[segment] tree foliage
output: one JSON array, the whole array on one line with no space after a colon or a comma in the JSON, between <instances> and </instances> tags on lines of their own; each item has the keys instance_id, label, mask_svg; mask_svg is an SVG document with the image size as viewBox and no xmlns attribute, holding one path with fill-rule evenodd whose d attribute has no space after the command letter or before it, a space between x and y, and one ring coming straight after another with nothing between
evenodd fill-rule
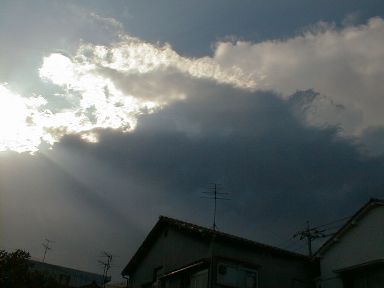
<instances>
[{"instance_id":1,"label":"tree foliage","mask_svg":"<svg viewBox=\"0 0 384 288\"><path fill-rule=\"evenodd\" d=\"M42 272L32 270L32 265L30 261L30 254L23 250L19 249L13 252L8 252L4 250L0 250L0 288L52 288L63 287L53 278Z\"/></svg>"}]
</instances>

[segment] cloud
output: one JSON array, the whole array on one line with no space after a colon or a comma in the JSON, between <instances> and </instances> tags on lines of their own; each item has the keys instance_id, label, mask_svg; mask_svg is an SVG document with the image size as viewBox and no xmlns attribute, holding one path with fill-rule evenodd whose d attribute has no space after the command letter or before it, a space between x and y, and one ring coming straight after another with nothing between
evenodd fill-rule
<instances>
[{"instance_id":1,"label":"cloud","mask_svg":"<svg viewBox=\"0 0 384 288\"><path fill-rule=\"evenodd\" d=\"M95 64L101 67L111 69L121 73L130 74L143 74L155 72L159 73L166 72L171 69L181 73L187 74L196 78L204 78L213 79L221 83L228 83L235 86L248 88L252 86L252 79L250 78L239 69L235 67L226 67L223 69L213 61L210 57L194 58L189 58L181 56L173 50L169 43L162 46L147 43L137 38L126 36L122 36L120 42L106 46L87 44L82 45L78 50L77 57L81 62Z\"/></svg>"},{"instance_id":2,"label":"cloud","mask_svg":"<svg viewBox=\"0 0 384 288\"><path fill-rule=\"evenodd\" d=\"M382 197L383 180L380 173L383 162L381 157L372 158L362 155L357 144L337 135L337 130L331 127L323 128L309 126L296 116L299 103L291 100L298 95L285 99L273 92L252 92L205 79L199 79L185 91L189 96L188 101L177 101L152 114L143 114L139 116L136 129L127 134L113 129L99 129L99 142L90 145L74 134L65 136L48 151L37 152L34 157L8 155L10 165L2 165L3 197L12 198L13 191L20 191L8 207L2 208L2 213L9 216L17 205L19 211L29 211L28 227L47 227L34 233L34 238L49 236L57 241L56 251L71 250L90 256L100 247L106 247L121 256L121 265L125 264L160 213L204 225L211 226L212 205L199 197L209 182L218 182L230 195L231 201L219 203L217 222L220 230L237 234L268 243L276 245L289 238L308 219L313 223L319 224L347 215L372 196ZM76 245L73 240L66 244L67 234L59 231L70 231L78 216L79 225L88 233L79 234ZM91 233L102 234L90 247L86 244ZM20 228L20 219L16 217L13 221ZM56 212L55 217L48 217L52 211ZM25 195L26 201L16 201ZM12 231L7 238L16 237ZM68 259L68 263L75 263L75 259ZM86 265L93 266L82 262L75 265ZM62 257L53 253L51 257ZM308 91L302 94L311 96Z\"/></svg>"},{"instance_id":3,"label":"cloud","mask_svg":"<svg viewBox=\"0 0 384 288\"><path fill-rule=\"evenodd\" d=\"M240 41L233 43L228 42L218 43L215 52L213 59L223 69L235 66L245 74L252 75L256 89L272 89L280 93L285 97L289 97L297 90L313 89L322 95L312 104L313 108L308 115L308 123L316 125L339 125L347 135L360 135L363 130L371 126L381 126L384 122L383 114L380 107L384 104L382 94L384 87L384 70L382 64L384 60L383 44L384 34L384 20L378 17L369 20L367 24L358 26L348 26L341 29L337 29L326 23L320 23L301 35L285 40L278 40L253 43Z\"/></svg>"},{"instance_id":4,"label":"cloud","mask_svg":"<svg viewBox=\"0 0 384 288\"><path fill-rule=\"evenodd\" d=\"M61 53L53 53L45 57L39 71L39 75L46 85L52 82L60 90L59 97L43 96L47 101L44 125L39 127L41 143L45 142L51 145L60 140L62 136L70 134L81 134L83 139L93 142L97 142L97 134L94 129L111 128L126 132L134 130L140 115L156 112L179 101L189 101L192 89L199 80L213 81L219 85L224 84L250 91L273 90L280 94L282 98L297 97L296 91L313 90L317 95L306 102L307 108L299 116L308 124L322 127L327 126L338 126L342 135L360 137L365 129L383 126L384 120L380 109L383 99L380 93L383 89L384 71L381 64L384 57L381 47L384 31L384 21L380 18L371 18L366 25L344 27L340 30L326 23L320 23L301 35L284 40L266 41L258 43L242 42L218 42L213 57L190 58L182 56L175 52L169 44L162 45L148 43L136 38L121 34L122 27L116 20L102 17L92 14L91 18L119 31L119 41L105 44L82 43L73 55L65 55ZM40 142L36 141L25 151L36 151ZM66 105L58 107L53 104L55 98L60 98Z\"/></svg>"},{"instance_id":5,"label":"cloud","mask_svg":"<svg viewBox=\"0 0 384 288\"><path fill-rule=\"evenodd\" d=\"M384 126L379 126L381 127L370 127L364 130L364 131L361 137L361 142L363 143L367 153L368 154L372 156L378 156L383 154L384 150L383 146L384 140Z\"/></svg>"},{"instance_id":6,"label":"cloud","mask_svg":"<svg viewBox=\"0 0 384 288\"><path fill-rule=\"evenodd\" d=\"M22 96L12 90L11 85L2 85L0 97L4 103L0 108L9 114L4 120L25 132L22 137L6 143L18 143L7 148L17 151L36 151L34 156L12 153L0 154L1 197L8 205L1 208L2 218L11 220L4 242L22 244L20 231L26 226L34 241L28 241L29 248L35 255L41 251L40 240L49 236L58 242L56 258L84 269L95 266L84 259L69 259L70 255L85 255L91 260L98 251L112 249L126 262L159 213L210 226L211 206L199 198L207 183L214 181L222 184L233 200L218 206L219 229L276 245L293 233L307 219L316 224L346 215L363 203L369 196L382 197L383 178L381 174L383 160L381 156L369 157L362 153L357 141L339 135L340 127L347 133L358 135L363 129L362 138L372 144L368 149L377 149L382 138L380 114L375 115L378 125L372 128L375 121L368 121L366 114L376 112L364 100L372 100L380 87L381 68L375 64L382 61L378 47L381 33L383 24L381 19L373 19L365 25L338 30L326 25L314 31L282 41L218 43L214 57L188 58L176 53L171 46L150 44L135 38L125 36L110 44L82 43L75 53L47 53L38 71L44 85L57 87L54 95ZM76 225L82 227L74 240L71 233ZM360 41L370 43L372 49L366 51ZM44 142L48 143L52 150L42 148ZM365 94L353 94L355 88Z\"/></svg>"},{"instance_id":7,"label":"cloud","mask_svg":"<svg viewBox=\"0 0 384 288\"><path fill-rule=\"evenodd\" d=\"M384 121L380 108L383 98L380 93L383 89L384 71L381 64L384 58L384 53L381 48L384 34L384 21L380 18L371 18L366 25L344 27L340 30L326 23L320 23L301 35L285 40L266 41L260 43L240 42L218 42L213 56L193 59L180 56L169 45L159 46L147 43L135 38L123 36L122 41L108 46L85 44L80 47L76 56L79 62L96 67L91 72L105 76L124 92L141 98L161 100L163 104L167 104L172 100L188 97L184 91L185 81L177 82L186 75L195 78L213 79L219 83L226 83L249 90L274 90L288 98L298 90L312 89L319 93L307 115L308 124L340 126L347 135L360 135L363 130L371 126L380 126Z\"/></svg>"},{"instance_id":8,"label":"cloud","mask_svg":"<svg viewBox=\"0 0 384 288\"><path fill-rule=\"evenodd\" d=\"M31 148L34 149L41 143L41 138L44 133L43 130L44 122L48 111L44 109L47 100L40 96L34 96L26 98L14 93L8 88L6 84L0 84L0 151L11 149L19 152L30 151Z\"/></svg>"},{"instance_id":9,"label":"cloud","mask_svg":"<svg viewBox=\"0 0 384 288\"><path fill-rule=\"evenodd\" d=\"M221 83L229 83L235 86L249 87L249 80L237 69L227 69L223 71L208 58L190 59L182 57L172 50L168 45L158 46L143 42L136 38L124 37L124 40L109 47L100 45L82 44L73 58L61 53L53 53L43 59L43 63L39 70L39 75L43 81L50 82L62 88L61 96L67 104L64 108L57 107L46 108L44 117L32 126L40 131L33 143L17 143L25 149L17 148L19 152L29 151L34 152L42 142L52 144L60 140L62 136L70 134L81 134L84 140L97 142L97 135L91 130L99 128L109 128L118 129L123 132L131 131L135 128L138 116L144 113L151 113L164 106L186 98L185 92L188 86L193 85L193 79L213 79ZM4 143L0 149L14 149L15 144ZM46 100L47 107L52 105Z\"/></svg>"}]
</instances>

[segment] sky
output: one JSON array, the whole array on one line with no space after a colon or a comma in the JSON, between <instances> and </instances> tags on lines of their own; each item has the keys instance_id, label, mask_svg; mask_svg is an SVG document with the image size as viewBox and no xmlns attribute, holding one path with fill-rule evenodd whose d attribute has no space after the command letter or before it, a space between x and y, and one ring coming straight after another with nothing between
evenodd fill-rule
<instances>
[{"instance_id":1,"label":"sky","mask_svg":"<svg viewBox=\"0 0 384 288\"><path fill-rule=\"evenodd\" d=\"M322 225L351 215L371 197L384 198L384 113L384 3L379 0L308 1L304 0L208 0L203 1L95 0L62 1L54 0L1 0L0 9L0 249L26 249L35 259L42 259L45 238L54 241L46 259L50 263L101 273L103 268L97 263L104 250L114 255L112 274L115 280L161 214L208 227L212 225L213 202L202 197L212 183L218 183L231 200L218 202L217 225L219 230L305 254L305 244L291 237L309 221L313 225Z\"/></svg>"}]
</instances>

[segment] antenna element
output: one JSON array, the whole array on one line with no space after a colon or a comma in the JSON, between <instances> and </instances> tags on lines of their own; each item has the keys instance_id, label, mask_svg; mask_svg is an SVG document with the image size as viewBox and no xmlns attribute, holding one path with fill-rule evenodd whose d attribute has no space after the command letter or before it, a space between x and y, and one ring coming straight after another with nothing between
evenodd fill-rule
<instances>
[{"instance_id":1,"label":"antenna element","mask_svg":"<svg viewBox=\"0 0 384 288\"><path fill-rule=\"evenodd\" d=\"M216 219L217 204L217 200L232 200L223 196L220 197L220 195L227 195L228 193L223 192L219 192L220 188L221 190L220 184L214 183L212 183L210 187L207 188L210 189L206 192L203 192L204 194L208 194L208 196L202 196L202 198L205 198L214 200L213 222L212 228L215 232L217 230Z\"/></svg>"}]
</instances>

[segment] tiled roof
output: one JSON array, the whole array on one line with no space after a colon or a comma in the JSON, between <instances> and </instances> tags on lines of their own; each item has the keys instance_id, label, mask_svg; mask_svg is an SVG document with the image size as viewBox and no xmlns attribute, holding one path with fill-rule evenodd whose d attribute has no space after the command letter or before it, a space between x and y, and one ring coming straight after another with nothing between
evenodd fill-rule
<instances>
[{"instance_id":1,"label":"tiled roof","mask_svg":"<svg viewBox=\"0 0 384 288\"><path fill-rule=\"evenodd\" d=\"M245 247L248 249L254 249L261 250L265 253L282 257L286 257L307 260L311 259L307 256L257 242L233 235L214 230L194 224L179 220L163 216L160 216L158 221L154 227L147 236L135 254L122 272L122 275L127 275L133 271L148 251L150 247L156 239L156 237L165 226L170 226L184 233L188 233L201 238L206 241L210 241L215 236L215 241L224 242L234 246Z\"/></svg>"},{"instance_id":2,"label":"tiled roof","mask_svg":"<svg viewBox=\"0 0 384 288\"><path fill-rule=\"evenodd\" d=\"M207 237L211 238L214 233L216 241L224 241L233 243L234 245L238 245L251 246L255 248L260 248L272 253L284 254L286 256L290 256L303 258L307 258L307 256L289 251L269 245L258 242L237 236L219 231L215 231L209 228L204 227L194 224L167 217L163 216L160 216L160 220L166 221L168 223L180 229L198 234L199 234L203 237Z\"/></svg>"}]
</instances>

